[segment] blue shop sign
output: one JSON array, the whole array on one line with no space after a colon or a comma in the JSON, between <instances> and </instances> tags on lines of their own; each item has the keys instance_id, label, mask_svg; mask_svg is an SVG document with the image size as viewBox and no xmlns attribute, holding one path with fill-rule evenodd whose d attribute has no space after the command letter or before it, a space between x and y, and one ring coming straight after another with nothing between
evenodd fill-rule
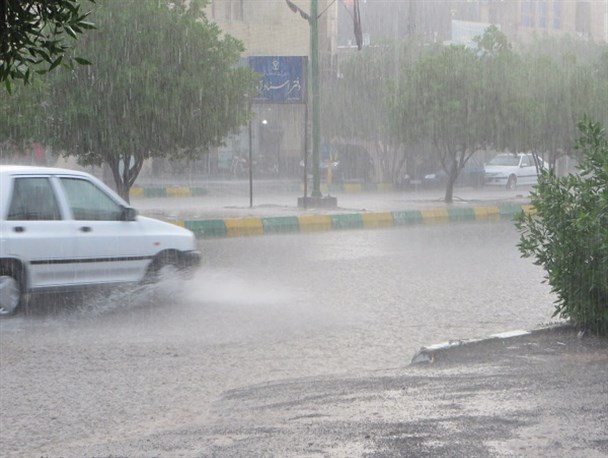
<instances>
[{"instance_id":1,"label":"blue shop sign","mask_svg":"<svg viewBox=\"0 0 608 458\"><path fill-rule=\"evenodd\" d=\"M249 65L252 70L260 74L260 79L258 87L258 95L253 99L257 102L288 103L305 103L306 91L306 57L298 56L253 56L249 58Z\"/></svg>"}]
</instances>

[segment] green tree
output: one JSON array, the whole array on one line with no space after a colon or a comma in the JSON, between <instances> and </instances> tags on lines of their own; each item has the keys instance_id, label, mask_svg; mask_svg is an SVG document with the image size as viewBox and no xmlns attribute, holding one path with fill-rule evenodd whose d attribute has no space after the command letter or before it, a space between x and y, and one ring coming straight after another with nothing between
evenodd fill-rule
<instances>
[{"instance_id":1,"label":"green tree","mask_svg":"<svg viewBox=\"0 0 608 458\"><path fill-rule=\"evenodd\" d=\"M44 73L53 69L62 63L72 66L72 59L63 59L70 48L72 40L94 25L87 20L88 12L83 12L81 8L82 0L28 0L1 0L0 5L0 82L5 82L8 92L12 91L11 81L16 80L31 81L33 71ZM77 63L88 63L82 58L73 58ZM94 4L96 0L86 0Z\"/></svg>"},{"instance_id":2,"label":"green tree","mask_svg":"<svg viewBox=\"0 0 608 458\"><path fill-rule=\"evenodd\" d=\"M82 165L100 165L106 162L111 169L118 192L126 199L146 159L157 156L193 156L220 144L225 136L245 123L249 115L246 93L251 92L253 80L250 70L238 66L242 44L229 35L222 35L218 27L206 19L162 2L146 0L98 1L99 7L92 16L99 30L91 32L78 43L78 49L95 57L94 65L75 68L71 75L55 74L52 99L54 143L68 155L75 156Z\"/></svg>"},{"instance_id":3,"label":"green tree","mask_svg":"<svg viewBox=\"0 0 608 458\"><path fill-rule=\"evenodd\" d=\"M404 95L395 106L398 119L404 119L402 113L408 113L408 118L418 122L420 131L433 145L442 166L447 174L447 182L444 200L448 203L453 202L453 186L460 172L485 138L487 118L483 109L485 100L482 91L480 61L474 51L458 46L448 46L420 59L406 77L406 81L400 86L406 88ZM402 131L410 131L405 124Z\"/></svg>"},{"instance_id":4,"label":"green tree","mask_svg":"<svg viewBox=\"0 0 608 458\"><path fill-rule=\"evenodd\" d=\"M521 58L513 52L512 48L505 35L494 26L490 26L483 35L474 40L477 45L476 54L479 60L479 88L484 116L483 130L477 131L478 138L477 142L483 147L501 150L512 147L514 141L517 141L518 130L519 126L516 122L520 100L519 95L521 91L516 75L517 69L521 68Z\"/></svg>"},{"instance_id":5,"label":"green tree","mask_svg":"<svg viewBox=\"0 0 608 458\"><path fill-rule=\"evenodd\" d=\"M554 168L558 159L565 154L570 153L577 136L576 122L585 114L598 115L596 99L598 95L594 95L595 78L591 70L591 65L583 59L579 59L566 48L560 52L554 52L551 46L535 48L533 53L524 53L518 71L513 73L512 77L517 80L520 88L517 95L519 109L517 115L513 117L516 127L515 131L510 141L514 151L531 151L537 156L542 156ZM587 44L587 54L593 45Z\"/></svg>"},{"instance_id":6,"label":"green tree","mask_svg":"<svg viewBox=\"0 0 608 458\"><path fill-rule=\"evenodd\" d=\"M401 140L391 129L391 112L390 107L394 100L401 67L406 66L415 58L415 45L411 43L392 43L386 42L377 47L367 48L354 54L342 65L340 78L324 89L329 93L324 99L322 112L323 118L324 136L346 142L353 142L366 148L374 163L377 182L388 181L397 182L406 160L406 150L402 147Z\"/></svg>"},{"instance_id":7,"label":"green tree","mask_svg":"<svg viewBox=\"0 0 608 458\"><path fill-rule=\"evenodd\" d=\"M489 25L482 35L474 38L473 41L476 44L479 56L490 57L494 58L510 53L512 47L505 34L504 34L494 25Z\"/></svg>"},{"instance_id":8,"label":"green tree","mask_svg":"<svg viewBox=\"0 0 608 458\"><path fill-rule=\"evenodd\" d=\"M591 109L588 113L591 118L597 120L603 125L608 125L608 44L605 43L597 46L598 53L597 58L590 62L588 67L592 83L591 97Z\"/></svg>"},{"instance_id":9,"label":"green tree","mask_svg":"<svg viewBox=\"0 0 608 458\"><path fill-rule=\"evenodd\" d=\"M13 93L9 94L5 91L0 91L0 158L5 160L7 156L19 157L33 142L46 143L45 124L48 108L47 100L48 84L46 80L36 79L26 86L19 85L14 87Z\"/></svg>"},{"instance_id":10,"label":"green tree","mask_svg":"<svg viewBox=\"0 0 608 458\"><path fill-rule=\"evenodd\" d=\"M453 185L469 159L481 148L505 143L509 126L505 121L513 110L512 95L515 89L512 82L505 75L517 61L506 38L496 27L490 27L476 42L476 49L459 46L436 46L427 48L426 54L409 67L401 69L398 87L391 110L392 127L403 143L422 140L432 144L447 178L444 200L450 204L453 200Z\"/></svg>"},{"instance_id":11,"label":"green tree","mask_svg":"<svg viewBox=\"0 0 608 458\"><path fill-rule=\"evenodd\" d=\"M557 296L555 314L570 320L579 327L603 334L608 334L608 187L608 140L604 129L597 123L585 120L579 124L581 137L576 145L583 156L577 173L557 178L552 171L542 171L538 184L531 194L531 203L536 210L535 214L521 214L516 222L520 235L519 248L523 256L533 258L535 264L543 266L546 272L545 280Z\"/></svg>"}]
</instances>

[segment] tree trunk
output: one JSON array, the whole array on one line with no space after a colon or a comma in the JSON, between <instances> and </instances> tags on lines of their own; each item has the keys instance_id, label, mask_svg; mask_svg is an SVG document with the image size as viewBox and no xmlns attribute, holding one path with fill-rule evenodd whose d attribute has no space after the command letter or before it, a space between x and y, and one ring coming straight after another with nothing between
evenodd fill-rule
<instances>
[{"instance_id":1,"label":"tree trunk","mask_svg":"<svg viewBox=\"0 0 608 458\"><path fill-rule=\"evenodd\" d=\"M453 191L454 183L451 178L448 178L447 184L446 185L446 189L444 197L444 202L448 204L454 203L453 202Z\"/></svg>"},{"instance_id":2,"label":"tree trunk","mask_svg":"<svg viewBox=\"0 0 608 458\"><path fill-rule=\"evenodd\" d=\"M459 171L457 160L453 160L447 175L446 192L445 190L444 202L449 204L453 203L453 190L455 182L458 177Z\"/></svg>"},{"instance_id":3,"label":"tree trunk","mask_svg":"<svg viewBox=\"0 0 608 458\"><path fill-rule=\"evenodd\" d=\"M134 155L121 155L108 162L115 182L117 193L128 203L130 203L130 199L129 192L140 172L144 161L144 155L138 154Z\"/></svg>"}]
</instances>

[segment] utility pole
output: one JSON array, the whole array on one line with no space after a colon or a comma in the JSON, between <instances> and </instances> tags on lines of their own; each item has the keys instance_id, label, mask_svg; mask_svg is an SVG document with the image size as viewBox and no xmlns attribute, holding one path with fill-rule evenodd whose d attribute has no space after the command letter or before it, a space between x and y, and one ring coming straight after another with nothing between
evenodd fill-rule
<instances>
[{"instance_id":1,"label":"utility pole","mask_svg":"<svg viewBox=\"0 0 608 458\"><path fill-rule=\"evenodd\" d=\"M305 12L290 0L285 0L290 9L294 12L299 13L302 17L308 21L310 28L310 70L312 111L311 115L312 133L312 161L313 187L310 198L306 195L298 200L298 206L306 208L311 207L337 207L337 198L328 196L322 197L320 186L320 92L319 57L318 20L319 15L318 8L318 0L310 0L310 13ZM328 162L328 167L333 166ZM303 152L306 156L307 151Z\"/></svg>"},{"instance_id":2,"label":"utility pole","mask_svg":"<svg viewBox=\"0 0 608 458\"><path fill-rule=\"evenodd\" d=\"M311 0L310 13L310 42L311 64L312 113L312 143L313 175L313 188L311 193L311 197L316 198L321 198L320 185L320 106L319 108L320 93L318 51L318 0Z\"/></svg>"}]
</instances>

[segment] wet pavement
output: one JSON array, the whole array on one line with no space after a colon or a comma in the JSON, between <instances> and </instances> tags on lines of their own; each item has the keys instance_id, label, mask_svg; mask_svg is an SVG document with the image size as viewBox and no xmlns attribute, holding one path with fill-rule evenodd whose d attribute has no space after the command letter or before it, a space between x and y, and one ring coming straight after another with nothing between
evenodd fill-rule
<instances>
[{"instance_id":1,"label":"wet pavement","mask_svg":"<svg viewBox=\"0 0 608 458\"><path fill-rule=\"evenodd\" d=\"M457 346L436 352L432 363L354 377L320 377L253 386L227 392L215 408L223 410L229 406L235 414L212 428L196 432L210 439L200 456L253 456L263 450L265 456L387 457L608 457L608 341L590 336L579 338L576 331L567 327L557 327L513 338L489 340ZM187 437L195 431L185 429L174 432Z\"/></svg>"},{"instance_id":2,"label":"wet pavement","mask_svg":"<svg viewBox=\"0 0 608 458\"><path fill-rule=\"evenodd\" d=\"M456 347L435 353L432 363L351 374L302 377L247 384L223 392L208 409L196 415L163 414L151 406L141 406L150 417L142 417L138 426L117 422L111 436L93 432L38 453L29 453L24 445L19 453L6 456L83 457L252 457L440 457L521 457L598 458L608 456L608 342L591 336L579 337L574 329L558 327L508 339L495 339ZM159 368L178 363L184 358L176 353L173 364L163 353L157 353ZM90 409L112 415L105 401ZM133 400L125 398L123 409L133 409ZM61 427L58 423L53 431L60 441ZM196 380L190 380L190 390L196 391ZM165 401L175 397L168 388ZM189 409L197 412L196 401ZM106 393L110 397L117 397L120 393ZM83 428L91 421L84 417ZM62 416L53 422L66 421Z\"/></svg>"},{"instance_id":3,"label":"wet pavement","mask_svg":"<svg viewBox=\"0 0 608 458\"><path fill-rule=\"evenodd\" d=\"M164 307L158 300L170 302L178 291L159 291L149 303L133 308L123 305L109 314L28 319L24 317L0 325L2 433L0 439L5 456L26 457L396 457L608 457L608 341L562 326L511 337L449 342L435 349L436 341L423 342L422 363L410 364L417 350L403 351L398 363L379 364L371 358L383 360L377 349L361 347L359 358L349 349L360 370L343 370L321 367L327 355L340 360L331 340L337 333L329 332L323 349L306 328L283 331L269 320L267 331L254 333L258 322L275 315L286 323L300 323L305 311L294 309L288 314L268 300L266 289L255 309L231 300L219 307L213 302L191 302ZM221 217L263 216L311 211L296 208L298 193L262 196L251 209L246 195L227 193L221 197L138 199L131 202L145 214ZM444 205L440 193L338 195L339 211L390 211ZM525 202L526 195L496 190L461 190L454 205L503 202ZM310 320L311 329L326 330L328 314L321 302L315 310L324 321ZM369 337L370 326L361 322L360 335ZM291 340L293 330L309 357ZM264 244L250 255L262 260ZM457 292L452 291L443 297L448 304ZM384 345L379 326L374 339ZM243 326L234 327L236 316L242 316ZM300 359L287 359L284 352L300 355ZM362 340L353 334L350 344L357 345ZM241 335L233 343L230 336ZM253 297L247 289L247 302Z\"/></svg>"},{"instance_id":4,"label":"wet pavement","mask_svg":"<svg viewBox=\"0 0 608 458\"><path fill-rule=\"evenodd\" d=\"M253 386L227 392L214 408L220 412L228 404L234 413L210 428L176 430L167 437L196 437L193 456L253 456L261 453L266 456L333 456L524 457L608 457L608 340L582 333L567 324L504 338L490 337L473 342L450 342L433 347L434 341L411 356L418 362L406 368L354 378L320 377ZM253 206L248 206L244 196L227 195L222 206L203 204L204 199L183 200L169 206L172 216L221 217L298 215L304 212L329 213L342 212L391 211L423 208L513 204L527 204L529 190L456 189L454 204L446 205L438 191L349 194L338 195L338 208L330 210L296 208L298 193L262 194L255 197ZM149 210L163 212L166 200L137 202Z\"/></svg>"}]
</instances>

